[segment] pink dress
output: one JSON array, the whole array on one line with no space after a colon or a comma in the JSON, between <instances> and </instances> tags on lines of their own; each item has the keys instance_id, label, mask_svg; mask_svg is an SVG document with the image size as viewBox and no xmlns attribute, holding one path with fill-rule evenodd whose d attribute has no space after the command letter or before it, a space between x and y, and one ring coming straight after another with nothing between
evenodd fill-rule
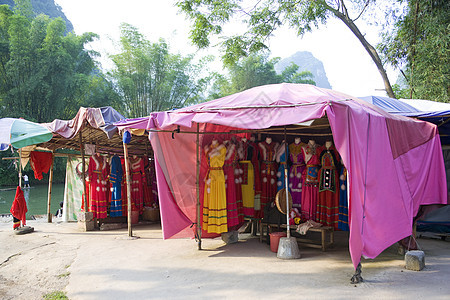
<instances>
[{"instance_id":1,"label":"pink dress","mask_svg":"<svg viewBox=\"0 0 450 300\"><path fill-rule=\"evenodd\" d=\"M303 185L302 180L303 176L302 175L306 167L303 156L302 151L302 147L307 146L303 143L297 144L293 143L289 145L289 152L291 163L292 163L289 174L289 186L290 190L293 200L293 208L301 208L302 183Z\"/></svg>"},{"instance_id":2,"label":"pink dress","mask_svg":"<svg viewBox=\"0 0 450 300\"><path fill-rule=\"evenodd\" d=\"M302 220L312 220L316 221L316 213L317 211L319 183L318 181L319 161L319 156L316 152L316 147L307 144L306 146L302 148L302 152L304 160L306 163L306 167L303 174L303 179L301 199L301 216Z\"/></svg>"}]
</instances>

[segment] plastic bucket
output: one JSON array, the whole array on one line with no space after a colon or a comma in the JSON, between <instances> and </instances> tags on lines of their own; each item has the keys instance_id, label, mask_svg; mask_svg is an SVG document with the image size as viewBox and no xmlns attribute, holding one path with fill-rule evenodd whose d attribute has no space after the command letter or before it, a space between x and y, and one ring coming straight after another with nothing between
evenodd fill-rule
<instances>
[{"instance_id":1,"label":"plastic bucket","mask_svg":"<svg viewBox=\"0 0 450 300\"><path fill-rule=\"evenodd\" d=\"M287 233L285 232L272 232L274 233L270 233L270 248L272 252L277 253L278 251L279 241L281 237L287 237Z\"/></svg>"}]
</instances>

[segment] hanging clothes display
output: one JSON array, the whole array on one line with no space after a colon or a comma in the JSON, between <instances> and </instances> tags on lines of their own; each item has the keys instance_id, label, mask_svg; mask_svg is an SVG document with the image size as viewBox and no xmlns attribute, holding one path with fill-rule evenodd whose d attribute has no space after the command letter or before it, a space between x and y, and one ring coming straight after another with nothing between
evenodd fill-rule
<instances>
[{"instance_id":1,"label":"hanging clothes display","mask_svg":"<svg viewBox=\"0 0 450 300\"><path fill-rule=\"evenodd\" d=\"M209 169L206 177L203 206L203 217L202 228L209 233L215 233L219 234L228 231L227 224L227 206L225 180L223 169L226 153L226 149L223 144L219 144L217 140L213 140L211 144L205 148L205 154L208 161L208 165Z\"/></svg>"},{"instance_id":2,"label":"hanging clothes display","mask_svg":"<svg viewBox=\"0 0 450 300\"><path fill-rule=\"evenodd\" d=\"M131 190L132 206L135 206L131 209L139 212L139 214L142 214L144 209L144 187L146 184L145 175L144 162L142 158L134 156L129 159L130 161L131 183Z\"/></svg>"},{"instance_id":3,"label":"hanging clothes display","mask_svg":"<svg viewBox=\"0 0 450 300\"><path fill-rule=\"evenodd\" d=\"M226 156L223 167L224 176L225 176L226 193L227 211L227 225L229 230L239 224L238 213L237 198L238 200L238 183L240 188L239 178L241 178L239 172L239 166L235 163L235 159L238 155L237 152L236 145L230 141L225 141L226 149Z\"/></svg>"},{"instance_id":4,"label":"hanging clothes display","mask_svg":"<svg viewBox=\"0 0 450 300\"><path fill-rule=\"evenodd\" d=\"M326 226L330 226L336 229L338 228L339 207L339 201L338 178L337 172L339 161L339 155L331 142L326 142L325 146L320 148L320 161L321 167L319 173L319 192L317 210L316 221Z\"/></svg>"},{"instance_id":5,"label":"hanging clothes display","mask_svg":"<svg viewBox=\"0 0 450 300\"><path fill-rule=\"evenodd\" d=\"M287 154L286 152L286 148L285 141L283 141L279 147L277 152L276 159L276 160L279 164L277 175L277 192L280 190L285 188L285 169L288 169L287 161L289 156L289 150Z\"/></svg>"},{"instance_id":6,"label":"hanging clothes display","mask_svg":"<svg viewBox=\"0 0 450 300\"><path fill-rule=\"evenodd\" d=\"M339 189L340 194L339 197L339 215L338 228L341 230L345 231L349 231L349 227L348 218L349 218L348 211L348 205L347 182L347 169L344 167L342 167L340 172L339 181L340 188Z\"/></svg>"},{"instance_id":7,"label":"hanging clothes display","mask_svg":"<svg viewBox=\"0 0 450 300\"><path fill-rule=\"evenodd\" d=\"M107 217L107 207L108 203L107 192L108 183L107 180L109 173L109 167L105 157L96 154L90 157L88 170L89 198L90 210L93 214L94 218L102 219Z\"/></svg>"},{"instance_id":8,"label":"hanging clothes display","mask_svg":"<svg viewBox=\"0 0 450 300\"><path fill-rule=\"evenodd\" d=\"M262 188L260 208L255 206L255 216L258 218L263 218L264 212L266 205L272 203L275 199L277 189L276 186L276 175L277 165L275 161L276 152L279 146L279 143L272 142L272 138L266 138L266 140L259 143L261 158L262 159L261 166L261 174L262 180L261 184Z\"/></svg>"},{"instance_id":9,"label":"hanging clothes display","mask_svg":"<svg viewBox=\"0 0 450 300\"><path fill-rule=\"evenodd\" d=\"M238 216L238 227L239 227L244 223L243 200L242 196L243 170L241 165L239 161L243 158L243 151L242 144L236 141L235 143L236 145L236 154L232 163L235 169L235 177L236 197L236 201ZM239 228L233 228L236 230Z\"/></svg>"},{"instance_id":10,"label":"hanging clothes display","mask_svg":"<svg viewBox=\"0 0 450 300\"><path fill-rule=\"evenodd\" d=\"M289 176L290 181L289 182L290 191L293 199L293 208L299 209L301 206L302 182L302 175L306 167L302 153L302 147L306 146L306 144L300 142L300 138L296 138L295 142L289 145L289 154L290 160L292 164L290 169Z\"/></svg>"},{"instance_id":11,"label":"hanging clothes display","mask_svg":"<svg viewBox=\"0 0 450 300\"><path fill-rule=\"evenodd\" d=\"M30 155L30 164L34 172L34 175L36 179L41 180L43 177L42 173L48 173L52 165L52 153L48 152L44 152L32 151Z\"/></svg>"},{"instance_id":12,"label":"hanging clothes display","mask_svg":"<svg viewBox=\"0 0 450 300\"><path fill-rule=\"evenodd\" d=\"M117 217L122 216L122 189L121 189L123 173L122 165L119 156L114 155L111 160L111 165L110 163L111 169L109 178L111 185L111 195L110 216L113 217Z\"/></svg>"},{"instance_id":13,"label":"hanging clothes display","mask_svg":"<svg viewBox=\"0 0 450 300\"><path fill-rule=\"evenodd\" d=\"M27 204L24 197L24 194L21 188L18 186L16 190L16 194L10 210L11 213L13 217L13 229L16 229L20 227L21 223L23 224L21 225L26 225L26 220Z\"/></svg>"},{"instance_id":14,"label":"hanging clothes display","mask_svg":"<svg viewBox=\"0 0 450 300\"><path fill-rule=\"evenodd\" d=\"M243 171L242 177L241 192L242 190L243 210L244 216L247 217L253 218L255 214L254 208L255 198L255 194L260 193L259 165L258 156L258 149L256 143L253 142L245 138L241 140L242 155L242 159L239 163Z\"/></svg>"},{"instance_id":15,"label":"hanging clothes display","mask_svg":"<svg viewBox=\"0 0 450 300\"><path fill-rule=\"evenodd\" d=\"M306 167L302 176L303 178L301 198L301 218L304 220L311 220L316 221L316 216L318 196L318 179L319 163L319 159L317 151L317 145L314 140L310 140L302 149L303 158L306 164Z\"/></svg>"},{"instance_id":16,"label":"hanging clothes display","mask_svg":"<svg viewBox=\"0 0 450 300\"><path fill-rule=\"evenodd\" d=\"M152 186L152 182L150 164L151 166L150 161L147 156L143 156L144 167L145 185L143 186L144 198L144 207L150 207L152 206L154 201L153 199Z\"/></svg>"}]
</instances>

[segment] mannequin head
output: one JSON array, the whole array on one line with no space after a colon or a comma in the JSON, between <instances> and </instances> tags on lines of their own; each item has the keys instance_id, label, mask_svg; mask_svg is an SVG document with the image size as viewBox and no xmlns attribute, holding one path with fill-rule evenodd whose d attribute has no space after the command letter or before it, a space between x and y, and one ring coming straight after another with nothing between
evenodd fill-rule
<instances>
[{"instance_id":1,"label":"mannequin head","mask_svg":"<svg viewBox=\"0 0 450 300\"><path fill-rule=\"evenodd\" d=\"M315 145L316 144L315 140L310 140L309 139L308 144L313 145Z\"/></svg>"},{"instance_id":2,"label":"mannequin head","mask_svg":"<svg viewBox=\"0 0 450 300\"><path fill-rule=\"evenodd\" d=\"M300 144L301 140L301 138L300 137L296 137L294 141L295 144Z\"/></svg>"},{"instance_id":3,"label":"mannequin head","mask_svg":"<svg viewBox=\"0 0 450 300\"><path fill-rule=\"evenodd\" d=\"M271 144L272 140L272 138L271 137L267 137L265 140L267 144Z\"/></svg>"},{"instance_id":4,"label":"mannequin head","mask_svg":"<svg viewBox=\"0 0 450 300\"><path fill-rule=\"evenodd\" d=\"M218 140L217 139L213 139L211 143L213 145L217 145L218 144Z\"/></svg>"},{"instance_id":5,"label":"mannequin head","mask_svg":"<svg viewBox=\"0 0 450 300\"><path fill-rule=\"evenodd\" d=\"M331 142L333 141L327 141L326 140L325 145L327 149L331 147L333 143Z\"/></svg>"},{"instance_id":6,"label":"mannequin head","mask_svg":"<svg viewBox=\"0 0 450 300\"><path fill-rule=\"evenodd\" d=\"M243 137L245 138L242 138L242 140L244 143L247 142L247 138Z\"/></svg>"}]
</instances>

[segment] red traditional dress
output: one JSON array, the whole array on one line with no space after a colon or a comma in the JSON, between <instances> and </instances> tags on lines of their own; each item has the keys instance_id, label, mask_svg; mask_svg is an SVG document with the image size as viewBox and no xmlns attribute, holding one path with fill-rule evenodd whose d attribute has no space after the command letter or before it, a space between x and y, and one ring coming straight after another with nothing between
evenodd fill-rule
<instances>
[{"instance_id":1,"label":"red traditional dress","mask_svg":"<svg viewBox=\"0 0 450 300\"><path fill-rule=\"evenodd\" d=\"M237 155L236 145L230 142L227 147L226 159L224 160L223 170L225 178L227 210L227 221L228 229L231 230L239 224L238 208L237 204L238 194L238 187L240 192L240 180L239 166L235 163L235 159Z\"/></svg>"},{"instance_id":2,"label":"red traditional dress","mask_svg":"<svg viewBox=\"0 0 450 300\"><path fill-rule=\"evenodd\" d=\"M339 185L337 169L339 162L339 155L335 148L332 146L327 149L326 147L321 147L320 156L321 168L319 172L319 188L318 205L316 219L318 222L326 226L331 226L338 230L339 210Z\"/></svg>"},{"instance_id":3,"label":"red traditional dress","mask_svg":"<svg viewBox=\"0 0 450 300\"><path fill-rule=\"evenodd\" d=\"M255 203L255 216L258 218L263 218L266 205L272 203L275 199L277 188L276 182L277 180L276 174L277 170L277 165L275 161L276 155L276 151L279 145L278 143L273 142L269 144L265 141L259 143L260 152L262 160L261 167L261 174L262 180L261 184L262 188L261 199L260 207L257 207L257 203Z\"/></svg>"},{"instance_id":4,"label":"red traditional dress","mask_svg":"<svg viewBox=\"0 0 450 300\"><path fill-rule=\"evenodd\" d=\"M134 209L140 212L138 213L142 215L144 208L144 187L146 184L145 172L143 159L138 157L130 158L131 185L131 192L132 204L135 206Z\"/></svg>"},{"instance_id":5,"label":"red traditional dress","mask_svg":"<svg viewBox=\"0 0 450 300\"><path fill-rule=\"evenodd\" d=\"M319 156L316 152L317 145L308 143L302 150L303 158L306 163L306 167L302 176L303 178L301 201L301 218L304 220L316 220L317 205L318 199L318 182L319 160Z\"/></svg>"},{"instance_id":6,"label":"red traditional dress","mask_svg":"<svg viewBox=\"0 0 450 300\"><path fill-rule=\"evenodd\" d=\"M90 211L93 212L93 217L100 219L107 217L108 195L108 183L109 167L105 157L95 154L90 157L88 172L89 196Z\"/></svg>"},{"instance_id":7,"label":"red traditional dress","mask_svg":"<svg viewBox=\"0 0 450 300\"><path fill-rule=\"evenodd\" d=\"M303 156L302 151L302 147L307 146L303 143L299 143L297 144L293 143L289 145L289 151L290 159L292 163L289 174L289 186L290 190L293 200L293 208L301 208L302 181L302 175L306 167Z\"/></svg>"}]
</instances>

